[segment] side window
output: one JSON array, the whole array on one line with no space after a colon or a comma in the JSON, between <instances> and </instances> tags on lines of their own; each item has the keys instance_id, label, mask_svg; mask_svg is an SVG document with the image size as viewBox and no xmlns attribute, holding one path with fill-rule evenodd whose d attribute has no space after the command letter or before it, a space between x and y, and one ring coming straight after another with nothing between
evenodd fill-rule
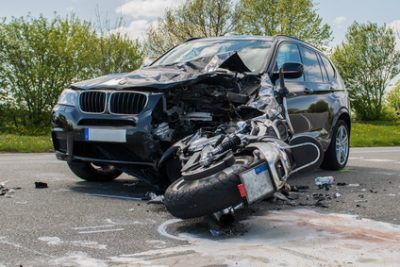
<instances>
[{"instance_id":1,"label":"side window","mask_svg":"<svg viewBox=\"0 0 400 267\"><path fill-rule=\"evenodd\" d=\"M305 76L306 81L311 82L323 82L323 78L320 64L319 63L317 55L313 50L303 47L301 47L301 51L303 60Z\"/></svg>"},{"instance_id":2,"label":"side window","mask_svg":"<svg viewBox=\"0 0 400 267\"><path fill-rule=\"evenodd\" d=\"M297 63L302 63L302 62L299 50L297 45L293 43L284 43L279 46L276 58L275 67L275 71L277 71L281 68L283 64L288 62ZM290 79L293 81L304 81L304 77L301 77L297 79Z\"/></svg>"},{"instance_id":3,"label":"side window","mask_svg":"<svg viewBox=\"0 0 400 267\"><path fill-rule=\"evenodd\" d=\"M331 63L330 62L325 56L321 55L322 60L325 67L327 74L329 82L330 81L334 80L335 76L335 71Z\"/></svg>"}]
</instances>

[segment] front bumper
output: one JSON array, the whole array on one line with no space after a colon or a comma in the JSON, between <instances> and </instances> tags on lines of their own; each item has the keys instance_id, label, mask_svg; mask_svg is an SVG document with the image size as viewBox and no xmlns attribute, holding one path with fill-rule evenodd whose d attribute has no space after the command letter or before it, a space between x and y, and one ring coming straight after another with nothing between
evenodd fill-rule
<instances>
[{"instance_id":1,"label":"front bumper","mask_svg":"<svg viewBox=\"0 0 400 267\"><path fill-rule=\"evenodd\" d=\"M57 158L61 160L71 161L76 160L117 165L146 165L155 167L161 153L158 141L154 139L151 133L152 110L158 101L157 99L153 99L142 113L135 115L93 114L81 112L79 108L61 105L55 106L52 113L52 139ZM126 130L126 143L102 142L89 141L85 140L85 128L122 129Z\"/></svg>"}]
</instances>

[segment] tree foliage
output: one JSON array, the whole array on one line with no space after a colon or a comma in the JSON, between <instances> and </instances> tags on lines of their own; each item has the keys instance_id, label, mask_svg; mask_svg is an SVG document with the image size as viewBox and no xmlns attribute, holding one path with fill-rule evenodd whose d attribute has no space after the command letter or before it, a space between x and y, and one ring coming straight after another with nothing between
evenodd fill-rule
<instances>
[{"instance_id":1,"label":"tree foliage","mask_svg":"<svg viewBox=\"0 0 400 267\"><path fill-rule=\"evenodd\" d=\"M389 107L389 109L393 110L396 115L400 118L400 81L396 83L396 85L388 92L387 99L387 103Z\"/></svg>"},{"instance_id":2,"label":"tree foliage","mask_svg":"<svg viewBox=\"0 0 400 267\"><path fill-rule=\"evenodd\" d=\"M9 21L3 20L0 24L0 84L17 102L16 113L19 123L24 126L32 126L49 125L49 112L56 102L61 91L74 81L90 78L106 73L132 70L140 65L142 61L142 56L138 44L119 35L109 35L99 36L93 29L91 24L73 17L65 18L57 17L51 20L42 17L34 18L29 17L13 18Z\"/></svg>"},{"instance_id":3,"label":"tree foliage","mask_svg":"<svg viewBox=\"0 0 400 267\"><path fill-rule=\"evenodd\" d=\"M232 32L236 24L237 17L234 6L234 0L189 0L177 8L166 10L164 15L155 26L151 27L147 33L147 38L146 43L149 56L153 57L157 57L164 53L173 47L186 40L195 37L208 37L221 36L226 34Z\"/></svg>"},{"instance_id":4,"label":"tree foliage","mask_svg":"<svg viewBox=\"0 0 400 267\"><path fill-rule=\"evenodd\" d=\"M400 54L395 48L395 37L391 29L383 25L381 27L374 23L363 24L355 23L349 27L344 41L340 46L335 49L332 58L341 75L344 79L349 92L353 108L359 118L365 120L373 120L380 119L384 116L383 112L384 108L384 97L385 89L392 78L399 73Z\"/></svg>"},{"instance_id":5,"label":"tree foliage","mask_svg":"<svg viewBox=\"0 0 400 267\"><path fill-rule=\"evenodd\" d=\"M261 35L265 35L269 36L279 34L283 34L295 37L308 42L316 46L321 47L331 40L331 33L330 26L324 23L317 13L315 6L312 0L241 0L236 11L241 15L236 28L236 32L244 34Z\"/></svg>"}]
</instances>

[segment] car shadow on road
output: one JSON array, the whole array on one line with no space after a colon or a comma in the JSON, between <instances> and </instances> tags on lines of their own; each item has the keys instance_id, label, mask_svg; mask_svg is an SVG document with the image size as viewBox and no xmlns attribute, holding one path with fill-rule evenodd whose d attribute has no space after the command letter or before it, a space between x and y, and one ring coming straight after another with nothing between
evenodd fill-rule
<instances>
[{"instance_id":1,"label":"car shadow on road","mask_svg":"<svg viewBox=\"0 0 400 267\"><path fill-rule=\"evenodd\" d=\"M144 198L148 193L154 191L154 187L151 186L139 180L126 178L119 178L113 181L109 182L95 182L79 181L69 186L69 189L75 192L98 196L121 198L121 199L132 200Z\"/></svg>"}]
</instances>

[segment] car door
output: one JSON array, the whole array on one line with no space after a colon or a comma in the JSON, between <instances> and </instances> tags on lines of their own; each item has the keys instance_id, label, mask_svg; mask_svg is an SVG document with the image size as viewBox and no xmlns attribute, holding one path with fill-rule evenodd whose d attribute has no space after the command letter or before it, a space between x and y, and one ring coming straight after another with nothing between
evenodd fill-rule
<instances>
[{"instance_id":1,"label":"car door","mask_svg":"<svg viewBox=\"0 0 400 267\"><path fill-rule=\"evenodd\" d=\"M321 62L322 61L320 57L319 52L309 47L301 45L300 48L301 55L304 67L304 75L305 79L304 86L304 97L308 100L305 100L306 106L303 107L301 116L307 121L307 131L312 132L314 136L318 138L325 144L329 143L328 139L329 135L330 127L333 118L330 113L331 91L331 85L328 80L324 66Z\"/></svg>"},{"instance_id":2,"label":"car door","mask_svg":"<svg viewBox=\"0 0 400 267\"><path fill-rule=\"evenodd\" d=\"M311 122L307 113L310 106L314 101L312 94L314 87L305 81L305 72L302 77L295 79L285 79L285 84L289 91L288 100L288 111L295 133L311 132L315 127ZM275 61L274 72L277 72L282 65L289 62L300 63L304 65L298 44L286 41L279 44L276 54Z\"/></svg>"}]
</instances>

